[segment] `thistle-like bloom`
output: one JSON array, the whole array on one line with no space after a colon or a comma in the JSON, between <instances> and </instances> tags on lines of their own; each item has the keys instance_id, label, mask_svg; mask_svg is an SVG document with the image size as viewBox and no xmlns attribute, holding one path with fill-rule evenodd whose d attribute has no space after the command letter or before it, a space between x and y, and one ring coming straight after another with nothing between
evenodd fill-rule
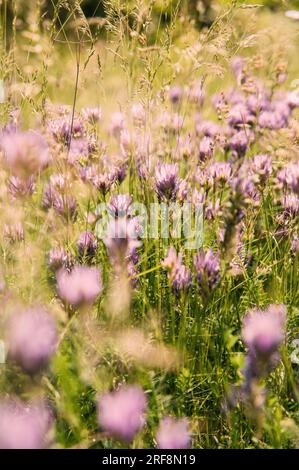
<instances>
[{"instance_id":1,"label":"thistle-like bloom","mask_svg":"<svg viewBox=\"0 0 299 470\"><path fill-rule=\"evenodd\" d=\"M81 110L81 111L83 118L90 123L93 124L97 123L101 118L102 117L102 113L101 108L97 107L86 107Z\"/></svg>"},{"instance_id":2,"label":"thistle-like bloom","mask_svg":"<svg viewBox=\"0 0 299 470\"><path fill-rule=\"evenodd\" d=\"M112 219L108 226L106 238L104 240L112 264L117 273L125 267L132 258L136 258L136 249L140 246L140 242L138 239L137 221L134 219L129 219L125 217L119 217L121 218Z\"/></svg>"},{"instance_id":3,"label":"thistle-like bloom","mask_svg":"<svg viewBox=\"0 0 299 470\"><path fill-rule=\"evenodd\" d=\"M115 195L111 196L109 204L109 209L114 217L123 217L128 215L128 210L132 202L132 197L128 194L117 194L119 195Z\"/></svg>"},{"instance_id":4,"label":"thistle-like bloom","mask_svg":"<svg viewBox=\"0 0 299 470\"><path fill-rule=\"evenodd\" d=\"M56 247L51 249L48 255L48 265L51 270L56 271L61 268L65 268L65 269L69 270L73 267L73 262L70 255L68 254L64 248L60 247Z\"/></svg>"},{"instance_id":5,"label":"thistle-like bloom","mask_svg":"<svg viewBox=\"0 0 299 470\"><path fill-rule=\"evenodd\" d=\"M245 387L250 388L251 381L256 378L258 379L267 375L276 365L279 359L279 348L285 337L286 309L284 305L270 305L265 311L257 310L257 309L250 311L244 319L243 323L242 336L245 343L248 349L247 359L244 374L246 379L245 383Z\"/></svg>"},{"instance_id":6,"label":"thistle-like bloom","mask_svg":"<svg viewBox=\"0 0 299 470\"><path fill-rule=\"evenodd\" d=\"M77 204L76 200L69 192L71 187L71 183L68 178L60 174L50 176L50 181L47 185L44 192L43 199L43 203L44 207L48 208L53 207L61 216L73 218L76 216Z\"/></svg>"},{"instance_id":7,"label":"thistle-like bloom","mask_svg":"<svg viewBox=\"0 0 299 470\"><path fill-rule=\"evenodd\" d=\"M24 197L30 195L34 192L34 179L32 175L27 178L23 179L22 179L17 176L12 176L9 178L8 185L8 190L12 197L14 198L18 198Z\"/></svg>"},{"instance_id":8,"label":"thistle-like bloom","mask_svg":"<svg viewBox=\"0 0 299 470\"><path fill-rule=\"evenodd\" d=\"M185 266L182 262L182 253L177 254L175 249L172 245L169 249L167 257L161 263L164 268L168 270L168 276L174 290L178 292L182 290L187 289L191 284L191 273L190 269Z\"/></svg>"},{"instance_id":9,"label":"thistle-like bloom","mask_svg":"<svg viewBox=\"0 0 299 470\"><path fill-rule=\"evenodd\" d=\"M204 250L200 250L195 254L194 259L194 266L198 283L203 294L215 289L220 280L220 259L219 252L214 253L212 249L209 249L205 252Z\"/></svg>"},{"instance_id":10,"label":"thistle-like bloom","mask_svg":"<svg viewBox=\"0 0 299 470\"><path fill-rule=\"evenodd\" d=\"M155 173L155 177L156 189L158 196L159 200L165 199L167 200L171 200L175 199L178 189L179 179L178 172L179 174L179 169L177 164L160 164L157 168Z\"/></svg>"},{"instance_id":11,"label":"thistle-like bloom","mask_svg":"<svg viewBox=\"0 0 299 470\"><path fill-rule=\"evenodd\" d=\"M17 312L12 315L8 324L7 334L8 350L8 356L19 365L27 372L31 374L37 372L47 365L56 348L57 342L57 332L55 322L51 314L47 312L44 308L35 307L21 312Z\"/></svg>"},{"instance_id":12,"label":"thistle-like bloom","mask_svg":"<svg viewBox=\"0 0 299 470\"><path fill-rule=\"evenodd\" d=\"M170 88L169 93L169 98L172 104L178 104L181 99L182 95L182 91L181 87L177 86L174 86Z\"/></svg>"},{"instance_id":13,"label":"thistle-like bloom","mask_svg":"<svg viewBox=\"0 0 299 470\"><path fill-rule=\"evenodd\" d=\"M279 171L278 175L277 176L278 181L284 186L290 189L294 192L299 195L299 169L298 164L293 163L289 163L286 167Z\"/></svg>"},{"instance_id":14,"label":"thistle-like bloom","mask_svg":"<svg viewBox=\"0 0 299 470\"><path fill-rule=\"evenodd\" d=\"M24 240L24 230L23 226L21 222L18 222L14 224L5 224L4 227L4 238L8 240L13 243L15 242L19 242Z\"/></svg>"},{"instance_id":15,"label":"thistle-like bloom","mask_svg":"<svg viewBox=\"0 0 299 470\"><path fill-rule=\"evenodd\" d=\"M137 433L141 430L145 423L145 413L147 405L147 402L145 394L140 386L135 385L131 386L123 386L117 391L101 395L98 400L98 418L100 427L106 432L115 438L120 439L128 443L132 441Z\"/></svg>"},{"instance_id":16,"label":"thistle-like bloom","mask_svg":"<svg viewBox=\"0 0 299 470\"><path fill-rule=\"evenodd\" d=\"M97 245L97 241L93 233L89 230L82 232L78 241L78 248L80 256L87 256L89 257L94 256L95 252L96 254Z\"/></svg>"},{"instance_id":17,"label":"thistle-like bloom","mask_svg":"<svg viewBox=\"0 0 299 470\"><path fill-rule=\"evenodd\" d=\"M40 402L32 402L26 403L17 399L7 399L0 401L0 449L41 449L47 447L48 443L46 437L46 435L50 428L52 419L51 413L44 403Z\"/></svg>"},{"instance_id":18,"label":"thistle-like bloom","mask_svg":"<svg viewBox=\"0 0 299 470\"><path fill-rule=\"evenodd\" d=\"M214 144L213 140L209 137L204 137L201 141L199 145L199 158L202 162L203 161L212 157L214 148Z\"/></svg>"},{"instance_id":19,"label":"thistle-like bloom","mask_svg":"<svg viewBox=\"0 0 299 470\"><path fill-rule=\"evenodd\" d=\"M100 270L94 267L79 266L75 266L70 273L66 269L61 269L56 273L58 295L65 301L74 306L87 305L94 303L97 297L102 291L103 288Z\"/></svg>"},{"instance_id":20,"label":"thistle-like bloom","mask_svg":"<svg viewBox=\"0 0 299 470\"><path fill-rule=\"evenodd\" d=\"M253 162L253 168L255 172L259 177L262 182L265 182L269 177L272 173L272 160L270 156L266 154L257 154L259 155L255 155Z\"/></svg>"},{"instance_id":21,"label":"thistle-like bloom","mask_svg":"<svg viewBox=\"0 0 299 470\"><path fill-rule=\"evenodd\" d=\"M47 144L39 133L32 131L28 131L26 132L18 132L10 134L4 134L1 138L0 144L4 154L5 163L11 170L14 174L22 178L26 178L40 171L48 165L50 161L50 158Z\"/></svg>"},{"instance_id":22,"label":"thistle-like bloom","mask_svg":"<svg viewBox=\"0 0 299 470\"><path fill-rule=\"evenodd\" d=\"M229 148L240 157L244 156L246 152L250 142L251 135L247 132L246 132L242 130L240 131L235 133L231 138L229 142Z\"/></svg>"},{"instance_id":23,"label":"thistle-like bloom","mask_svg":"<svg viewBox=\"0 0 299 470\"><path fill-rule=\"evenodd\" d=\"M181 418L177 419L170 417L164 417L160 422L156 435L157 444L159 449L186 449L190 448L191 442L191 436L189 430L189 421L185 418Z\"/></svg>"}]
</instances>

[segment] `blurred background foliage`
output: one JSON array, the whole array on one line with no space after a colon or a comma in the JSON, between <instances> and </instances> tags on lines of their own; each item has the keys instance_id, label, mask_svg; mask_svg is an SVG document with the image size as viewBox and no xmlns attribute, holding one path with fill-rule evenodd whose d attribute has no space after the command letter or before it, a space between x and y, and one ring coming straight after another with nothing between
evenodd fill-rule
<instances>
[{"instance_id":1,"label":"blurred background foliage","mask_svg":"<svg viewBox=\"0 0 299 470\"><path fill-rule=\"evenodd\" d=\"M107 11L112 9L119 10L128 15L139 5L140 1L132 0L24 0L0 0L0 4L5 5L8 11L8 16L13 17L13 8L17 9L19 19L25 21L30 13L40 11L42 19L51 18L57 14L57 21L63 22L68 21L71 11L79 7L86 18L105 18ZM149 0L145 3L151 9L153 17L157 22L166 24L170 22L173 16L184 11L193 17L198 27L207 26L211 25L221 7L259 5L274 10L299 9L299 0L247 0L243 1L239 0Z\"/></svg>"}]
</instances>

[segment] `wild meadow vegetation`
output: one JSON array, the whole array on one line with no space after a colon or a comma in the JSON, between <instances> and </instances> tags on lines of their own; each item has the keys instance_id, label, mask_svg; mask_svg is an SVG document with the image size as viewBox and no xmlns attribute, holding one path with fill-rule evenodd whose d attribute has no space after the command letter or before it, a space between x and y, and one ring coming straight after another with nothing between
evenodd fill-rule
<instances>
[{"instance_id":1,"label":"wild meadow vegetation","mask_svg":"<svg viewBox=\"0 0 299 470\"><path fill-rule=\"evenodd\" d=\"M299 39L298 2L184 1L155 1L1 0L0 101L0 299L0 448L296 448L299 444L299 270L299 150L299 68L298 55Z\"/></svg>"}]
</instances>

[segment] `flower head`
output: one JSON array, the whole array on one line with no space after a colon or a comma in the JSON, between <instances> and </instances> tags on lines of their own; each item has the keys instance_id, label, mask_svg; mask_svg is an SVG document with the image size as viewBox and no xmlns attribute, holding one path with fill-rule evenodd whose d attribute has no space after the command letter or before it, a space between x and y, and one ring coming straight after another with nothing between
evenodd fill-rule
<instances>
[{"instance_id":1,"label":"flower head","mask_svg":"<svg viewBox=\"0 0 299 470\"><path fill-rule=\"evenodd\" d=\"M117 391L101 395L98 400L98 417L99 423L102 429L112 435L113 437L118 438L126 442L131 442L135 436L145 424L145 414L147 403L146 397L142 389L136 385L131 386L123 386Z\"/></svg>"},{"instance_id":2,"label":"flower head","mask_svg":"<svg viewBox=\"0 0 299 470\"><path fill-rule=\"evenodd\" d=\"M0 449L38 449L45 448L47 444L46 436L51 424L51 414L48 408L43 403L37 402L26 403L22 402L17 399L0 401Z\"/></svg>"},{"instance_id":3,"label":"flower head","mask_svg":"<svg viewBox=\"0 0 299 470\"><path fill-rule=\"evenodd\" d=\"M8 353L9 357L23 368L26 372L31 373L37 372L42 368L47 365L56 348L57 342L57 332L55 322L52 316L43 308L36 307L20 312L14 313L9 322L7 334L8 348Z\"/></svg>"},{"instance_id":4,"label":"flower head","mask_svg":"<svg viewBox=\"0 0 299 470\"><path fill-rule=\"evenodd\" d=\"M61 269L56 273L57 283L57 288L59 296L65 301L74 306L94 303L97 297L102 291L102 282L100 270L94 267L79 266L75 266L70 273L66 269Z\"/></svg>"},{"instance_id":5,"label":"flower head","mask_svg":"<svg viewBox=\"0 0 299 470\"><path fill-rule=\"evenodd\" d=\"M163 449L189 449L191 442L191 437L190 433L188 429L189 425L187 418L181 418L177 419L170 417L166 417L161 420L157 432L156 437L158 448Z\"/></svg>"}]
</instances>

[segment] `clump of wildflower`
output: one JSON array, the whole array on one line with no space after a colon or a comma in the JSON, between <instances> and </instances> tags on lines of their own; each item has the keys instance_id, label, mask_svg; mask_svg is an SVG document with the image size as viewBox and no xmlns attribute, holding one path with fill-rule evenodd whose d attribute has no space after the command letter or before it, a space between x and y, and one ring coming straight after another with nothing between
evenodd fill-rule
<instances>
[{"instance_id":1,"label":"clump of wildflower","mask_svg":"<svg viewBox=\"0 0 299 470\"><path fill-rule=\"evenodd\" d=\"M47 434L50 428L52 419L51 414L49 410L43 402L33 402L25 403L16 398L14 399L5 399L0 401L0 449L41 449L47 447Z\"/></svg>"},{"instance_id":2,"label":"clump of wildflower","mask_svg":"<svg viewBox=\"0 0 299 470\"><path fill-rule=\"evenodd\" d=\"M160 422L156 435L157 444L159 449L186 449L190 448L191 442L191 437L189 429L189 421L185 418L180 418L178 419L170 417L164 417Z\"/></svg>"},{"instance_id":3,"label":"clump of wildflower","mask_svg":"<svg viewBox=\"0 0 299 470\"><path fill-rule=\"evenodd\" d=\"M97 245L97 241L93 233L89 230L82 232L78 241L78 248L80 256L85 256L92 257L96 253Z\"/></svg>"},{"instance_id":4,"label":"clump of wildflower","mask_svg":"<svg viewBox=\"0 0 299 470\"><path fill-rule=\"evenodd\" d=\"M76 266L69 272L65 269L61 269L56 273L57 283L57 287L58 293L61 299L75 307L83 305L88 305L93 304L98 296L102 291L103 288L100 270L94 267Z\"/></svg>"},{"instance_id":5,"label":"clump of wildflower","mask_svg":"<svg viewBox=\"0 0 299 470\"><path fill-rule=\"evenodd\" d=\"M123 386L117 391L101 395L98 400L98 418L100 427L112 436L125 442L130 443L134 438L137 433L141 430L145 423L145 413L147 405L146 397L140 386L135 385L131 386Z\"/></svg>"},{"instance_id":6,"label":"clump of wildflower","mask_svg":"<svg viewBox=\"0 0 299 470\"><path fill-rule=\"evenodd\" d=\"M37 372L47 365L56 348L57 342L57 332L55 322L51 314L47 312L44 308L37 307L14 313L10 319L7 331L8 353L9 357L27 372L32 374Z\"/></svg>"},{"instance_id":7,"label":"clump of wildflower","mask_svg":"<svg viewBox=\"0 0 299 470\"><path fill-rule=\"evenodd\" d=\"M26 178L42 170L49 164L50 160L48 147L42 136L36 132L32 131L25 132L18 132L10 134L5 134L1 137L0 144L4 154L5 162L14 174L22 178Z\"/></svg>"},{"instance_id":8,"label":"clump of wildflower","mask_svg":"<svg viewBox=\"0 0 299 470\"><path fill-rule=\"evenodd\" d=\"M206 294L215 289L218 284L220 280L220 257L219 252L214 253L212 249L208 249L206 252L202 249L197 252L194 256L194 266L197 280L202 294Z\"/></svg>"},{"instance_id":9,"label":"clump of wildflower","mask_svg":"<svg viewBox=\"0 0 299 470\"><path fill-rule=\"evenodd\" d=\"M191 273L190 269L185 266L182 262L182 253L177 254L175 249L172 245L169 249L167 257L161 263L164 268L168 270L168 276L174 290L179 292L190 287L191 283Z\"/></svg>"}]
</instances>

